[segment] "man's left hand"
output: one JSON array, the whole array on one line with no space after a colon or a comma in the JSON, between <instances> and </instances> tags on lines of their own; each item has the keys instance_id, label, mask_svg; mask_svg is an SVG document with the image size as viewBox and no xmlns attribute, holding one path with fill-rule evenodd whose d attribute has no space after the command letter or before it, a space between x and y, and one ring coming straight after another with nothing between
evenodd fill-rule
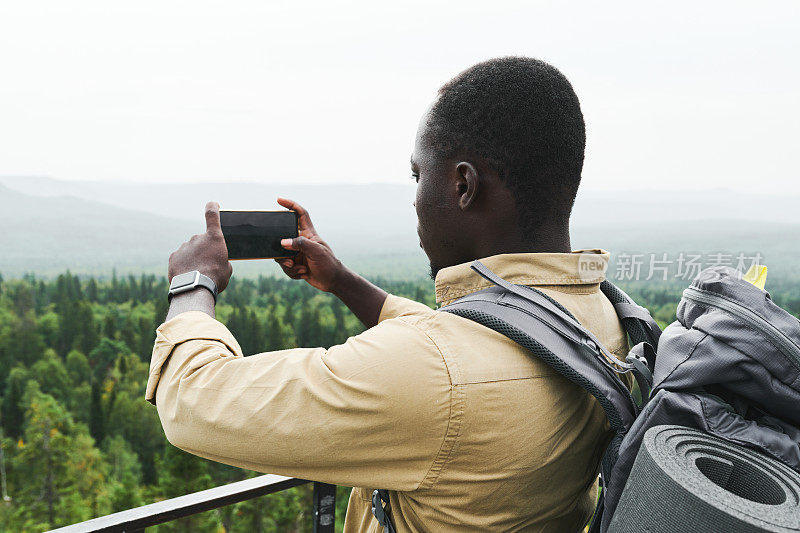
<instances>
[{"instance_id":1,"label":"man's left hand","mask_svg":"<svg viewBox=\"0 0 800 533\"><path fill-rule=\"evenodd\" d=\"M203 234L195 235L188 241L182 244L179 249L170 255L169 260L168 276L170 281L176 275L196 270L212 279L216 284L218 292L222 292L227 285L232 274L232 266L228 259L228 252L221 228L219 206L216 202L209 202L206 206L205 215L207 231Z\"/></svg>"}]
</instances>

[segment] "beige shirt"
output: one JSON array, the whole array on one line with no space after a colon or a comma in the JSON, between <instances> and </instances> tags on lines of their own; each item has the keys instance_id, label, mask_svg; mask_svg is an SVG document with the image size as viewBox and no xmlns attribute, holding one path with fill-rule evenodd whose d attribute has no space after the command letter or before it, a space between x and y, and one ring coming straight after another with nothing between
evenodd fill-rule
<instances>
[{"instance_id":1,"label":"beige shirt","mask_svg":"<svg viewBox=\"0 0 800 533\"><path fill-rule=\"evenodd\" d=\"M422 304L390 295L382 308L378 325L332 348L298 348L244 357L236 340L222 324L201 312L185 312L158 327L145 398L156 405L167 437L174 446L209 459L249 469L355 487L350 498L344 531L379 531L371 510L371 491L376 488L389 489L393 519L398 531L577 531L589 520L595 503L597 470L604 443L610 436L605 415L596 400L508 338L467 319L436 311ZM627 352L627 340L611 304L598 289L604 274L580 274L586 254L504 254L482 260L495 273L514 283L532 285L561 303L610 350L620 356ZM437 301L442 304L490 285L464 264L441 270L435 282ZM608 253L597 250L590 259L607 265Z\"/></svg>"}]
</instances>

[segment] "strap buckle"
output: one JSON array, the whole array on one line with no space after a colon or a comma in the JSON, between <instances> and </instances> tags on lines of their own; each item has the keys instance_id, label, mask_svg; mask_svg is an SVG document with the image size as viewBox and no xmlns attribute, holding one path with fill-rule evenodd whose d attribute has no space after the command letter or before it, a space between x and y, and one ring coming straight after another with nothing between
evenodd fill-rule
<instances>
[{"instance_id":1,"label":"strap buckle","mask_svg":"<svg viewBox=\"0 0 800 533\"><path fill-rule=\"evenodd\" d=\"M640 343L633 347L625 360L633 366L633 373L640 390L642 398L642 408L648 401L652 392L653 382L653 375L649 363L649 357L651 354L654 360L655 353L651 345L647 343Z\"/></svg>"},{"instance_id":2,"label":"strap buckle","mask_svg":"<svg viewBox=\"0 0 800 533\"><path fill-rule=\"evenodd\" d=\"M382 500L381 491L377 489L373 491L372 498L372 512L379 524L385 528L388 523L388 517L383 506Z\"/></svg>"}]
</instances>

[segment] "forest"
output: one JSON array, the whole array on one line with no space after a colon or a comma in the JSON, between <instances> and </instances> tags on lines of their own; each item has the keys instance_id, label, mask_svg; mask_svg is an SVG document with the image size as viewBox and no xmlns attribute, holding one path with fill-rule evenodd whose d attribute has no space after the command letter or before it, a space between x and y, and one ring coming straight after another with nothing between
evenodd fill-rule
<instances>
[{"instance_id":1,"label":"forest","mask_svg":"<svg viewBox=\"0 0 800 533\"><path fill-rule=\"evenodd\" d=\"M2 480L0 531L41 531L262 474L193 457L169 444L165 438L155 408L143 399L155 331L167 312L167 280L151 275L99 278L73 275L68 272L51 279L39 279L32 275L0 281L0 476ZM255 279L233 279L218 301L217 316L236 336L245 354L302 346L333 346L362 331L362 326L337 299L300 281L262 275ZM224 532L311 531L311 488L310 484L147 529L151 531ZM664 326L672 320L685 283L635 284L621 285ZM432 282L424 279L405 281L374 279L385 290L435 306ZM800 297L788 282L776 284L776 301L796 315L800 312ZM337 531L341 528L350 488L337 489Z\"/></svg>"},{"instance_id":2,"label":"forest","mask_svg":"<svg viewBox=\"0 0 800 533\"><path fill-rule=\"evenodd\" d=\"M262 474L196 458L170 445L165 438L155 408L143 399L156 327L162 322L167 310L167 281L151 275L106 279L82 278L66 273L50 281L29 276L19 279L0 281L0 472L3 482L0 509L0 532L41 531ZM332 346L363 330L361 325L338 300L301 282L270 277L234 280L220 297L216 316L232 330L246 354L302 346ZM311 531L311 485L307 485L148 529L154 531ZM377 282L392 292L433 305L431 282ZM340 528L350 490L340 487L337 497L337 516Z\"/></svg>"}]
</instances>

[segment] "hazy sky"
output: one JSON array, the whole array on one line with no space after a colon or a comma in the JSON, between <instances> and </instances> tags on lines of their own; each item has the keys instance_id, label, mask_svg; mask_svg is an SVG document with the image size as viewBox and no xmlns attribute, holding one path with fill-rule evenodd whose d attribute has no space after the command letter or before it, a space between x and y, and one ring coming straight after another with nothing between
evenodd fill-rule
<instances>
[{"instance_id":1,"label":"hazy sky","mask_svg":"<svg viewBox=\"0 0 800 533\"><path fill-rule=\"evenodd\" d=\"M525 1L392 2L158 1L0 1L0 174L45 175L65 179L175 181L214 180L255 180L275 182L403 182L409 174L408 161L419 117L443 82L478 60L506 54L532 55L552 62L570 78L581 100L589 131L584 183L595 190L633 187L726 188L800 192L796 159L800 139L800 1L583 2Z\"/></svg>"}]
</instances>

